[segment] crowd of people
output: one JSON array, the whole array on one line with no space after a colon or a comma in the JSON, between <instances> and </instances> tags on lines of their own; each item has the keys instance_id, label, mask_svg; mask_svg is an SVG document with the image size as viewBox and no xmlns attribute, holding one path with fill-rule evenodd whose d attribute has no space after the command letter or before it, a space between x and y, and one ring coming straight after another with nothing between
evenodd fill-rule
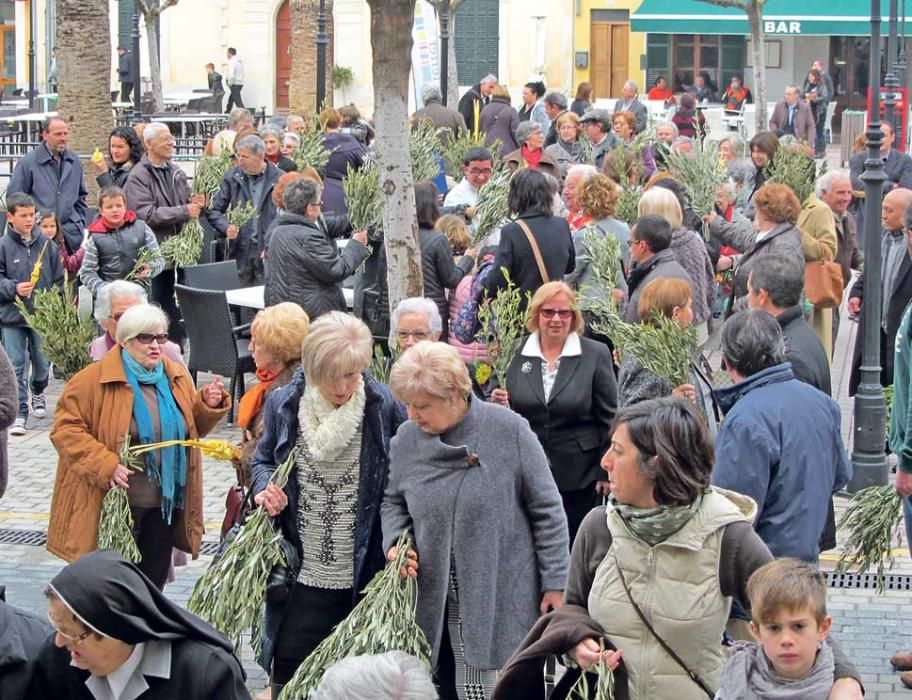
<instances>
[{"instance_id":1,"label":"crowd of people","mask_svg":"<svg viewBox=\"0 0 912 700\"><path fill-rule=\"evenodd\" d=\"M542 666L547 655L559 655L569 668L563 683L602 664L614 670L618 698L861 698L859 673L830 631L819 553L836 545L832 496L852 477L829 369L839 323L831 305L806 301L807 264L836 261L845 291L862 262L851 203L857 165L824 173L803 201L789 185L768 181L768 167L796 137L813 147L815 122L806 102L826 103L826 75L814 68L802 99L791 87L767 130L745 143L734 133L707 134L696 108L718 92L707 75L681 95L659 80L648 95L676 110L670 120L653 124L633 82L625 83L613 114L594 108L591 86L581 85L574 99L530 81L514 111L506 87L488 75L451 109L431 85L411 122L430 121L440 132L442 148L465 131L484 131L487 144L467 150L460 170L414 186L424 294L390 306L382 230L354 231L343 194L344 178L373 159L373 131L353 106L314 115L330 159L320 170L295 165L294 152L309 125L296 114L255 127L250 113L237 107L206 151L233 159L214 196L192 194L187 175L174 161L174 136L163 123L113 130L99 175L98 216L88 222L87 192L64 120L49 118L41 145L17 164L7 195L7 229L0 242L1 409L17 437L46 412L51 368L15 300L32 310L34 295L76 276L92 298L99 329L88 366L66 382L56 406L50 437L58 456L47 548L69 563L47 587L49 625L0 603L0 637L15 634L23 653L9 675L0 662L2 697L248 697L240 664L226 638L162 594L179 552L198 557L203 531L203 464L199 450L174 445L145 458L141 472L124 465L120 451L125 434L134 444L198 438L212 431L235 403L218 378L198 389L183 362L189 345L162 246L190 220L203 220L245 286L263 284L265 305L247 329L257 382L237 403L238 482L274 521L290 554L280 591L267 590L259 664L268 672L275 699L300 665L357 604L368 581L398 554L395 545L403 529L413 536L403 575L417 578L417 622L431 644L430 668L398 653L344 660L328 673L313 697L437 697L449 700L543 697ZM908 380L908 360L891 352L906 343L912 284L912 159L891 149L885 124L888 177L883 207L883 385ZM697 339L684 382L676 386L592 327L608 299L628 324L673 325ZM480 303L516 286L525 330L501 385L478 372L493 352L478 336ZM717 193L714 212L698 217L664 156L714 137L729 178ZM136 566L97 546L102 500L114 486L126 488L141 560ZM506 203L511 219L475 245L479 193L501 162L512 171ZM591 245L614 238L620 271L608 283L595 272ZM725 387L702 354L712 333L720 333ZM642 195L626 221L618 213L621 192L632 186ZM862 279L848 291L850 314L865 314ZM229 212L250 203L256 214L244 225L231 224ZM294 465L284 488L270 477L294 453ZM354 306L348 309L341 284L354 275ZM723 100L750 99L734 79ZM894 451L906 455L905 432L894 429ZM377 343L387 356L376 369Z\"/></svg>"}]
</instances>

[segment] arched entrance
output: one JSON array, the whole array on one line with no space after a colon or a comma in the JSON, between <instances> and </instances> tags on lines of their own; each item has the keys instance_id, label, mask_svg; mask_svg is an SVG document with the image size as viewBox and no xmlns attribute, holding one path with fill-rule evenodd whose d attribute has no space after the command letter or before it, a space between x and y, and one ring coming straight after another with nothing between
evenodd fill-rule
<instances>
[{"instance_id":1,"label":"arched entrance","mask_svg":"<svg viewBox=\"0 0 912 700\"><path fill-rule=\"evenodd\" d=\"M292 61L290 52L291 40L291 23L290 4L289 0L284 0L279 9L276 16L275 32L276 40L276 82L275 89L277 109L287 110L289 106L289 82L291 75L291 67Z\"/></svg>"}]
</instances>

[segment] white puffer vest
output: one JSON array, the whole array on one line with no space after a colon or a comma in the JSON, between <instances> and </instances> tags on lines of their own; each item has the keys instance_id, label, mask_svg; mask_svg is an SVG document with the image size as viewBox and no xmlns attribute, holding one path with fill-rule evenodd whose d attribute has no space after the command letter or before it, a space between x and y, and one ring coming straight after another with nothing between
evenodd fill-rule
<instances>
[{"instance_id":1,"label":"white puffer vest","mask_svg":"<svg viewBox=\"0 0 912 700\"><path fill-rule=\"evenodd\" d=\"M609 639L621 650L628 674L631 700L706 700L707 695L664 650L640 620L617 574L616 561L622 568L634 599L655 630L695 674L715 690L724 660L721 645L722 634L729 616L731 598L722 596L718 572L724 526L739 521L752 521L756 511L755 503L745 496L713 487L692 519L679 531L654 547L636 537L612 507L607 510L607 524L612 536L612 546L596 572L588 600L589 613L606 631Z\"/></svg>"}]
</instances>

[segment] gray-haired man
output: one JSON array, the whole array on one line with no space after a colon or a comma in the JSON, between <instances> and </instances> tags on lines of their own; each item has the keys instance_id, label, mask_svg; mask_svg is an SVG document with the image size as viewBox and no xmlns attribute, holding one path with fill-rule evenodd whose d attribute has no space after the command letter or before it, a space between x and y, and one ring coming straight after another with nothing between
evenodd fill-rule
<instances>
[{"instance_id":1,"label":"gray-haired man","mask_svg":"<svg viewBox=\"0 0 912 700\"><path fill-rule=\"evenodd\" d=\"M412 117L412 128L416 127L420 121L425 120L434 124L437 129L441 131L441 137L446 145L450 140L466 130L466 124L462 114L442 104L442 95L439 87L433 83L427 83L421 89L421 96L424 108L415 112Z\"/></svg>"}]
</instances>

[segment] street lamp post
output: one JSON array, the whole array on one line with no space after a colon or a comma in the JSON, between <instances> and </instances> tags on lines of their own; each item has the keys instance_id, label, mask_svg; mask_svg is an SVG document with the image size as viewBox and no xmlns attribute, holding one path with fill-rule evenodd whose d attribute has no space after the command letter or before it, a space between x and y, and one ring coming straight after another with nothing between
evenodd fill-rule
<instances>
[{"instance_id":1,"label":"street lamp post","mask_svg":"<svg viewBox=\"0 0 912 700\"><path fill-rule=\"evenodd\" d=\"M138 3L134 3L134 10L132 18L132 29L131 33L132 47L132 57L131 70L133 82L133 99L134 103L132 116L134 123L138 123L142 121L141 98L140 55L140 14Z\"/></svg>"},{"instance_id":2,"label":"street lamp post","mask_svg":"<svg viewBox=\"0 0 912 700\"><path fill-rule=\"evenodd\" d=\"M886 413L883 390L880 383L881 299L881 208L885 175L880 150L882 142L879 90L880 68L880 31L881 23L880 0L871 0L871 28L869 74L871 100L867 133L867 157L862 178L865 190L865 254L863 328L863 351L860 372L860 382L854 401L853 477L848 486L849 491L856 492L869 486L886 484L888 476L885 443Z\"/></svg>"},{"instance_id":3,"label":"street lamp post","mask_svg":"<svg viewBox=\"0 0 912 700\"><path fill-rule=\"evenodd\" d=\"M28 55L29 83L29 94L28 96L30 113L35 111L35 97L37 92L36 79L36 62L35 45L36 23L36 15L37 9L35 0L31 0L29 4L29 32Z\"/></svg>"},{"instance_id":4,"label":"street lamp post","mask_svg":"<svg viewBox=\"0 0 912 700\"><path fill-rule=\"evenodd\" d=\"M443 0L441 9L440 22L441 55L440 62L440 81L442 97L442 105L447 106L448 102L447 95L448 91L449 43L450 38L449 27L449 14L450 0Z\"/></svg>"},{"instance_id":5,"label":"street lamp post","mask_svg":"<svg viewBox=\"0 0 912 700\"><path fill-rule=\"evenodd\" d=\"M327 27L327 20L325 8L325 0L320 0L317 17L317 29L315 41L317 51L316 76L316 109L319 111L323 107L326 96L326 63L328 42Z\"/></svg>"}]
</instances>

